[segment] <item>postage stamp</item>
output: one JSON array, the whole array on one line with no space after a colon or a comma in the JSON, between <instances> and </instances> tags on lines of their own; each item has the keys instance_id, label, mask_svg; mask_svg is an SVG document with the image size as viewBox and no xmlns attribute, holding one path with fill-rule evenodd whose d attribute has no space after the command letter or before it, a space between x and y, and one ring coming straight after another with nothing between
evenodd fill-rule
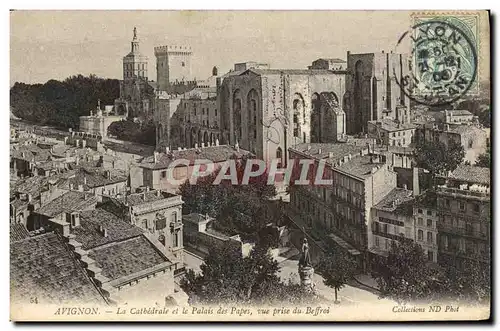
<instances>
[{"instance_id":1,"label":"postage stamp","mask_svg":"<svg viewBox=\"0 0 500 331\"><path fill-rule=\"evenodd\" d=\"M408 38L411 43L411 55L409 59L409 73L398 82L406 95L417 103L432 106L442 106L458 100L465 95L475 95L479 94L478 71L478 54L480 50L478 19L477 15L442 15L436 14L420 15L416 14L412 18L413 25L410 30L405 32L399 40L398 45Z\"/></svg>"}]
</instances>

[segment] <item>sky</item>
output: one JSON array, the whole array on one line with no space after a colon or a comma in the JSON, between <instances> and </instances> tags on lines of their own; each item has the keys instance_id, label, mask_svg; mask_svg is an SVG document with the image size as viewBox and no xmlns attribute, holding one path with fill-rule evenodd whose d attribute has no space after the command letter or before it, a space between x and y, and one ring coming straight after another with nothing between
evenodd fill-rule
<instances>
[{"instance_id":1,"label":"sky","mask_svg":"<svg viewBox=\"0 0 500 331\"><path fill-rule=\"evenodd\" d=\"M10 82L43 83L50 79L62 79L75 74L93 74L108 78L122 78L122 58L130 51L133 28L137 27L141 52L149 58L148 71L150 79L156 80L154 46L175 45L191 46L193 50L192 66L193 78L204 79L210 76L214 66L218 66L220 74L225 73L238 62L253 61L268 63L274 68L284 69L305 68L314 60L322 57L346 59L348 49L352 53L364 53L394 50L401 35L411 27L410 11L110 11L74 10L70 11L13 11L10 15L11 40L10 47Z\"/></svg>"}]
</instances>

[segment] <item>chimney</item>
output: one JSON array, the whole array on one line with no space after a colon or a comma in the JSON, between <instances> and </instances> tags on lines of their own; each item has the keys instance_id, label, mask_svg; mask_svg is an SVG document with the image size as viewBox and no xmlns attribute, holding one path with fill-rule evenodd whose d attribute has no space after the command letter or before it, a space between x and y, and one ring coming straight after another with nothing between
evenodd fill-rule
<instances>
[{"instance_id":1,"label":"chimney","mask_svg":"<svg viewBox=\"0 0 500 331\"><path fill-rule=\"evenodd\" d=\"M88 184L87 183L87 179L86 175L84 175L84 179L83 182L84 180L84 185Z\"/></svg>"},{"instance_id":2,"label":"chimney","mask_svg":"<svg viewBox=\"0 0 500 331\"><path fill-rule=\"evenodd\" d=\"M157 197L161 197L161 191L159 189L155 192L157 193Z\"/></svg>"},{"instance_id":3,"label":"chimney","mask_svg":"<svg viewBox=\"0 0 500 331\"><path fill-rule=\"evenodd\" d=\"M407 184L404 184L403 187L406 191L407 189Z\"/></svg>"},{"instance_id":4,"label":"chimney","mask_svg":"<svg viewBox=\"0 0 500 331\"><path fill-rule=\"evenodd\" d=\"M77 165L79 165L79 157L77 154L75 158L76 164Z\"/></svg>"},{"instance_id":5,"label":"chimney","mask_svg":"<svg viewBox=\"0 0 500 331\"><path fill-rule=\"evenodd\" d=\"M352 154L349 154L348 156L348 160L351 160L352 158Z\"/></svg>"},{"instance_id":6,"label":"chimney","mask_svg":"<svg viewBox=\"0 0 500 331\"><path fill-rule=\"evenodd\" d=\"M178 151L181 151L183 149L180 147L178 147Z\"/></svg>"},{"instance_id":7,"label":"chimney","mask_svg":"<svg viewBox=\"0 0 500 331\"><path fill-rule=\"evenodd\" d=\"M82 140L82 148L85 148L86 146L86 140L84 140L86 139Z\"/></svg>"},{"instance_id":8,"label":"chimney","mask_svg":"<svg viewBox=\"0 0 500 331\"><path fill-rule=\"evenodd\" d=\"M393 167L397 165L395 165L396 163L396 156L394 152L392 155L392 165Z\"/></svg>"},{"instance_id":9,"label":"chimney","mask_svg":"<svg viewBox=\"0 0 500 331\"><path fill-rule=\"evenodd\" d=\"M64 137L64 145L67 145L68 139L68 137Z\"/></svg>"},{"instance_id":10,"label":"chimney","mask_svg":"<svg viewBox=\"0 0 500 331\"><path fill-rule=\"evenodd\" d=\"M201 144L201 148L204 148L205 147L205 143L203 141Z\"/></svg>"},{"instance_id":11,"label":"chimney","mask_svg":"<svg viewBox=\"0 0 500 331\"><path fill-rule=\"evenodd\" d=\"M165 148L166 153L167 155L170 151L170 148L168 146Z\"/></svg>"},{"instance_id":12,"label":"chimney","mask_svg":"<svg viewBox=\"0 0 500 331\"><path fill-rule=\"evenodd\" d=\"M75 142L75 146L78 147L79 147L79 139L76 139Z\"/></svg>"},{"instance_id":13,"label":"chimney","mask_svg":"<svg viewBox=\"0 0 500 331\"><path fill-rule=\"evenodd\" d=\"M322 149L320 147L318 150L318 154L321 154L322 153Z\"/></svg>"},{"instance_id":14,"label":"chimney","mask_svg":"<svg viewBox=\"0 0 500 331\"><path fill-rule=\"evenodd\" d=\"M308 145L307 147L307 151L310 151L311 149L311 145Z\"/></svg>"},{"instance_id":15,"label":"chimney","mask_svg":"<svg viewBox=\"0 0 500 331\"><path fill-rule=\"evenodd\" d=\"M71 212L69 215L70 219L69 222L72 228L80 226L80 216L79 212Z\"/></svg>"},{"instance_id":16,"label":"chimney","mask_svg":"<svg viewBox=\"0 0 500 331\"><path fill-rule=\"evenodd\" d=\"M329 158L333 158L334 157L334 153L333 152L329 152L328 156L329 154Z\"/></svg>"},{"instance_id":17,"label":"chimney","mask_svg":"<svg viewBox=\"0 0 500 331\"><path fill-rule=\"evenodd\" d=\"M108 237L108 233L106 228L104 228L102 233L103 237L106 237L104 238Z\"/></svg>"},{"instance_id":18,"label":"chimney","mask_svg":"<svg viewBox=\"0 0 500 331\"><path fill-rule=\"evenodd\" d=\"M83 187L84 186L80 184L79 186L78 184L78 191L83 192L84 191Z\"/></svg>"},{"instance_id":19,"label":"chimney","mask_svg":"<svg viewBox=\"0 0 500 331\"><path fill-rule=\"evenodd\" d=\"M74 189L74 184L72 183L69 184L69 189L72 190Z\"/></svg>"},{"instance_id":20,"label":"chimney","mask_svg":"<svg viewBox=\"0 0 500 331\"><path fill-rule=\"evenodd\" d=\"M413 170L413 194L414 196L418 196L420 194L419 179L419 169L418 167L414 167Z\"/></svg>"},{"instance_id":21,"label":"chimney","mask_svg":"<svg viewBox=\"0 0 500 331\"><path fill-rule=\"evenodd\" d=\"M158 164L159 154L156 150L154 153L154 161L155 165L157 162Z\"/></svg>"},{"instance_id":22,"label":"chimney","mask_svg":"<svg viewBox=\"0 0 500 331\"><path fill-rule=\"evenodd\" d=\"M143 191L142 196L142 197L145 202L146 198L146 191Z\"/></svg>"},{"instance_id":23,"label":"chimney","mask_svg":"<svg viewBox=\"0 0 500 331\"><path fill-rule=\"evenodd\" d=\"M219 139L216 139L215 144L217 146L219 146Z\"/></svg>"},{"instance_id":24,"label":"chimney","mask_svg":"<svg viewBox=\"0 0 500 331\"><path fill-rule=\"evenodd\" d=\"M239 145L238 141L236 141L235 148L238 153L239 151Z\"/></svg>"},{"instance_id":25,"label":"chimney","mask_svg":"<svg viewBox=\"0 0 500 331\"><path fill-rule=\"evenodd\" d=\"M30 193L27 194L28 202L31 203L32 201L32 194Z\"/></svg>"},{"instance_id":26,"label":"chimney","mask_svg":"<svg viewBox=\"0 0 500 331\"><path fill-rule=\"evenodd\" d=\"M105 173L106 178L109 180L111 179L111 171L110 170L106 170Z\"/></svg>"}]
</instances>

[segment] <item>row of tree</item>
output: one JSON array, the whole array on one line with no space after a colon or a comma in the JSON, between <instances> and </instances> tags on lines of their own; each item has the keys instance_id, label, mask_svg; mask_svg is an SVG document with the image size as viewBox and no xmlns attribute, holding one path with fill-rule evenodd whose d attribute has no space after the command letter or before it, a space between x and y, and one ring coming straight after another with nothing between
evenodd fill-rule
<instances>
[{"instance_id":1,"label":"row of tree","mask_svg":"<svg viewBox=\"0 0 500 331\"><path fill-rule=\"evenodd\" d=\"M90 110L96 109L97 102L100 98L102 105L114 104L114 100L118 98L120 90L118 80L100 78L94 75L87 76L79 75L69 77L63 81L50 80L43 84L26 84L16 82L10 90L10 104L14 115L22 119L38 124L55 126L61 128L78 128L79 124L79 116L88 115Z\"/></svg>"}]
</instances>

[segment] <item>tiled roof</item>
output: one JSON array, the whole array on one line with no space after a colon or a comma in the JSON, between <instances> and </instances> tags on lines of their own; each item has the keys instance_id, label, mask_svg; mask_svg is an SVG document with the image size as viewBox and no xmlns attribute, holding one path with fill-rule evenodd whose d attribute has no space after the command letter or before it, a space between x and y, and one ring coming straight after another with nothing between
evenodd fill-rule
<instances>
[{"instance_id":1,"label":"tiled roof","mask_svg":"<svg viewBox=\"0 0 500 331\"><path fill-rule=\"evenodd\" d=\"M108 169L104 170L99 168L86 168L82 167L77 169L74 177L68 178L66 187L69 187L69 184L72 184L75 189L79 187L79 185L83 185L84 190L88 190L94 188L121 182L127 181L128 179L124 172L119 170L113 169Z\"/></svg>"},{"instance_id":2,"label":"tiled roof","mask_svg":"<svg viewBox=\"0 0 500 331\"><path fill-rule=\"evenodd\" d=\"M18 198L16 198L10 202L10 205L14 208L18 210L25 208L27 208L27 207L29 203L27 200L22 200Z\"/></svg>"},{"instance_id":3,"label":"tiled roof","mask_svg":"<svg viewBox=\"0 0 500 331\"><path fill-rule=\"evenodd\" d=\"M364 149L366 149L366 146L357 146L353 144L345 143L301 143L289 149L293 151L297 151L310 157L324 159L328 158L328 161L335 163L337 162L345 156L358 154ZM330 153L333 153L333 157L330 159ZM321 149L321 155L319 152Z\"/></svg>"},{"instance_id":4,"label":"tiled roof","mask_svg":"<svg viewBox=\"0 0 500 331\"><path fill-rule=\"evenodd\" d=\"M22 223L15 223L10 225L10 241L11 243L28 238L29 236L28 230L26 228Z\"/></svg>"},{"instance_id":5,"label":"tiled roof","mask_svg":"<svg viewBox=\"0 0 500 331\"><path fill-rule=\"evenodd\" d=\"M192 165L196 159L205 159L210 160L216 163L218 162L222 162L229 159L234 156L238 158L251 154L250 152L240 148L238 152L234 147L227 145L221 145L219 146L212 146L195 149L195 148L188 149L179 151L180 150L175 150L171 151L171 157L164 153L160 153L159 158L157 163L154 163L154 156L146 157L140 164L141 167L152 169L165 169L176 159L184 159L189 160Z\"/></svg>"},{"instance_id":6,"label":"tiled roof","mask_svg":"<svg viewBox=\"0 0 500 331\"><path fill-rule=\"evenodd\" d=\"M39 162L46 161L50 159L50 152L47 150L41 148L34 144L30 144L26 145L19 145L12 148L10 152L11 158L23 159L30 162L34 159L35 162Z\"/></svg>"},{"instance_id":7,"label":"tiled roof","mask_svg":"<svg viewBox=\"0 0 500 331\"><path fill-rule=\"evenodd\" d=\"M135 226L107 211L98 208L98 209L90 211L84 211L80 213L80 226L73 228L72 233L76 236L75 240L82 244L82 248L86 250L109 243L122 240L140 235L144 232L140 228ZM107 232L107 237L104 237L100 230L101 225Z\"/></svg>"},{"instance_id":8,"label":"tiled roof","mask_svg":"<svg viewBox=\"0 0 500 331\"><path fill-rule=\"evenodd\" d=\"M35 210L36 213L48 216L49 217L54 217L61 214L61 213L79 211L84 209L92 205L97 203L96 197L90 194L77 191L70 191L58 197L47 204Z\"/></svg>"},{"instance_id":9,"label":"tiled roof","mask_svg":"<svg viewBox=\"0 0 500 331\"><path fill-rule=\"evenodd\" d=\"M47 189L48 183L48 178L43 176L36 176L32 177L27 177L21 180L13 186L13 191L20 193L31 194L35 197L39 196L42 190Z\"/></svg>"},{"instance_id":10,"label":"tiled roof","mask_svg":"<svg viewBox=\"0 0 500 331\"><path fill-rule=\"evenodd\" d=\"M143 236L136 237L94 249L89 252L89 257L97 262L96 263L102 270L102 275L113 280L132 274L168 261L163 255L159 253L147 239Z\"/></svg>"},{"instance_id":11,"label":"tiled roof","mask_svg":"<svg viewBox=\"0 0 500 331\"><path fill-rule=\"evenodd\" d=\"M395 188L387 194L374 208L379 210L390 211L394 211L398 208L401 212L405 212L411 214L412 212L412 208L404 208L412 205L409 204L410 201L414 201L413 192L409 190L402 188Z\"/></svg>"},{"instance_id":12,"label":"tiled roof","mask_svg":"<svg viewBox=\"0 0 500 331\"><path fill-rule=\"evenodd\" d=\"M48 233L12 243L10 249L10 270L11 298L12 302L29 302L29 298L36 297L40 303L68 304L72 302L85 303L105 303L103 299L75 258L55 233Z\"/></svg>"},{"instance_id":13,"label":"tiled roof","mask_svg":"<svg viewBox=\"0 0 500 331\"><path fill-rule=\"evenodd\" d=\"M129 206L133 206L149 202L161 200L173 197L177 196L176 195L168 192L160 191L160 195L158 197L157 191L148 191L150 192L136 193L130 194L125 197L118 198L119 201L125 203Z\"/></svg>"},{"instance_id":14,"label":"tiled roof","mask_svg":"<svg viewBox=\"0 0 500 331\"><path fill-rule=\"evenodd\" d=\"M371 172L373 168L376 172L381 167L386 165L383 163L372 163L371 160L372 156L368 155L363 156L357 156L337 167L336 168L351 175L362 178L369 178L372 174Z\"/></svg>"},{"instance_id":15,"label":"tiled roof","mask_svg":"<svg viewBox=\"0 0 500 331\"><path fill-rule=\"evenodd\" d=\"M415 129L416 127L414 124L408 123L401 124L391 119L385 118L386 119L375 120L367 122L370 123L386 131L392 132L395 131L407 130L411 129Z\"/></svg>"},{"instance_id":16,"label":"tiled roof","mask_svg":"<svg viewBox=\"0 0 500 331\"><path fill-rule=\"evenodd\" d=\"M491 179L490 172L490 168L466 165L460 164L448 177L448 178L462 181L466 182L490 185Z\"/></svg>"}]
</instances>

